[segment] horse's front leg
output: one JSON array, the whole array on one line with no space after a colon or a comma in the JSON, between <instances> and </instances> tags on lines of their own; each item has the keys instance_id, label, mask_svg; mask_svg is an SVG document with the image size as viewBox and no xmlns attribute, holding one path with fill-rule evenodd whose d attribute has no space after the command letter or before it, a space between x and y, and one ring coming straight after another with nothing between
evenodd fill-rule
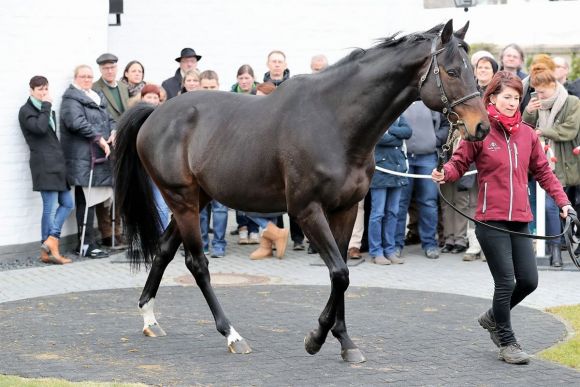
<instances>
[{"instance_id":1,"label":"horse's front leg","mask_svg":"<svg viewBox=\"0 0 580 387\"><path fill-rule=\"evenodd\" d=\"M352 208L338 212L327 214L330 228L342 257L345 263L347 260L348 245L351 237L354 224L357 214L358 204L355 204ZM331 330L332 334L338 339L341 344L341 354L343 359L348 362L358 363L366 361L365 357L348 335L345 320L345 306L343 297L341 303L337 305L336 320L334 325Z\"/></svg>"},{"instance_id":2,"label":"horse's front leg","mask_svg":"<svg viewBox=\"0 0 580 387\"><path fill-rule=\"evenodd\" d=\"M216 328L222 335L226 337L229 351L233 353L244 354L252 352L250 347L243 337L238 334L226 316L216 296L210 281L210 274L208 268L208 261L203 252L203 247L200 228L199 212L195 209L194 211L185 211L181 213L174 213L174 217L177 219L181 234L185 245L190 254L186 255L185 262L187 267L194 277L197 284L205 298L212 313L216 324Z\"/></svg>"},{"instance_id":3,"label":"horse's front leg","mask_svg":"<svg viewBox=\"0 0 580 387\"><path fill-rule=\"evenodd\" d=\"M328 333L335 323L337 314L341 305L344 305L344 294L349 284L349 272L345 261L342 256L336 243L320 204L312 202L309 206L296 213L296 217L303 230L310 240L319 250L321 256L329 269L331 281L331 293L328 301L318 320L319 326L305 337L305 348L308 353L313 354L317 353L325 342Z\"/></svg>"},{"instance_id":4,"label":"horse's front leg","mask_svg":"<svg viewBox=\"0 0 580 387\"><path fill-rule=\"evenodd\" d=\"M153 337L165 336L166 334L157 322L154 312L155 299L162 277L167 266L172 260L181 242L181 238L173 218L167 228L160 238L159 248L159 252L154 259L144 288L139 301L139 308L144 320L143 332L146 336Z\"/></svg>"}]
</instances>

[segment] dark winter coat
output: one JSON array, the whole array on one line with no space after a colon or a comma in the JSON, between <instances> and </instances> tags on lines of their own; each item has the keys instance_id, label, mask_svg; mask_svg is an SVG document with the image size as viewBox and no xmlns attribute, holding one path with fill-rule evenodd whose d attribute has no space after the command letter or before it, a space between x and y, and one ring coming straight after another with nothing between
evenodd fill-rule
<instances>
[{"instance_id":1,"label":"dark winter coat","mask_svg":"<svg viewBox=\"0 0 580 387\"><path fill-rule=\"evenodd\" d=\"M29 98L25 104L20 108L19 115L19 121L22 132L30 149L30 158L29 163L32 177L33 187L33 191L65 191L70 189L67 179L65 159L61 145L55 131L50 127L49 120L51 109L51 103L47 102L42 102L40 111L34 106ZM56 117L52 111L53 119L56 126Z\"/></svg>"},{"instance_id":2,"label":"dark winter coat","mask_svg":"<svg viewBox=\"0 0 580 387\"><path fill-rule=\"evenodd\" d=\"M405 118L401 116L388 130L379 141L375 148L375 162L378 167L398 172L407 172L406 156L402 150L403 140L411 138L412 131ZM399 176L375 170L370 187L372 189L392 187L401 187L409 183L407 177Z\"/></svg>"},{"instance_id":3,"label":"dark winter coat","mask_svg":"<svg viewBox=\"0 0 580 387\"><path fill-rule=\"evenodd\" d=\"M61 126L61 140L65 156L69 180L75 186L88 186L91 166L91 154L96 158L104 158L104 153L98 145L101 137L108 139L112 130L116 128L115 122L106 109L106 100L100 92L101 104L97 105L93 100L82 91L71 85L64 93L60 111ZM112 173L110 160L95 165L92 186L112 186Z\"/></svg>"},{"instance_id":4,"label":"dark winter coat","mask_svg":"<svg viewBox=\"0 0 580 387\"><path fill-rule=\"evenodd\" d=\"M277 87L285 81L289 79L290 77L290 73L289 69L285 69L283 73L283 78L280 80L275 80L271 78L271 76L270 72L266 72L264 75L263 82L268 82L272 83Z\"/></svg>"},{"instance_id":5,"label":"dark winter coat","mask_svg":"<svg viewBox=\"0 0 580 387\"><path fill-rule=\"evenodd\" d=\"M178 68L175 73L174 77L169 78L162 82L162 88L166 91L167 95L167 100L168 100L178 95L181 89L182 77L180 68Z\"/></svg>"}]
</instances>

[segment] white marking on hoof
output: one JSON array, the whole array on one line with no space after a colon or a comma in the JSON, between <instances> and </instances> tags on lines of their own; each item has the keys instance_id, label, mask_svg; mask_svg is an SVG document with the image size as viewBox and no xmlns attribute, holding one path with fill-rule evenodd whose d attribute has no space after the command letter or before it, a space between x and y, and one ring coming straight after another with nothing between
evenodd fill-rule
<instances>
[{"instance_id":1,"label":"white marking on hoof","mask_svg":"<svg viewBox=\"0 0 580 387\"><path fill-rule=\"evenodd\" d=\"M139 308L144 320L144 330L150 326L156 325L158 324L155 317L154 313L154 309L155 299L151 298L148 302L141 307Z\"/></svg>"},{"instance_id":2,"label":"white marking on hoof","mask_svg":"<svg viewBox=\"0 0 580 387\"><path fill-rule=\"evenodd\" d=\"M227 340L228 346L235 342L243 340L243 339L233 327L234 326L230 326L230 332L228 336L227 335Z\"/></svg>"}]
</instances>

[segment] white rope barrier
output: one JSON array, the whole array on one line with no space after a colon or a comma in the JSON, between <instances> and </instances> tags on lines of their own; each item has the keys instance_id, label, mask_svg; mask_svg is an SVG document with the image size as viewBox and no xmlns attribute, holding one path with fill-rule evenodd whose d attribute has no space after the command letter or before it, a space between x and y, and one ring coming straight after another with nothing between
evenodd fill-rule
<instances>
[{"instance_id":1,"label":"white rope barrier","mask_svg":"<svg viewBox=\"0 0 580 387\"><path fill-rule=\"evenodd\" d=\"M389 170L381 167L375 166L375 169L381 172L382 172L398 176L408 177L410 178L427 179L431 179L431 175L423 175L406 173ZM477 170L473 170L465 173L463 176L467 176L472 175L477 173Z\"/></svg>"}]
</instances>

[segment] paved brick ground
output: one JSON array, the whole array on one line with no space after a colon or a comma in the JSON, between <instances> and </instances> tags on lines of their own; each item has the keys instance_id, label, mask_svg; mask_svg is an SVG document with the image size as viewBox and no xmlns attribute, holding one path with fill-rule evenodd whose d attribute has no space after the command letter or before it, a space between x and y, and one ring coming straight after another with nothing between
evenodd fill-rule
<instances>
[{"instance_id":1,"label":"paved brick ground","mask_svg":"<svg viewBox=\"0 0 580 387\"><path fill-rule=\"evenodd\" d=\"M0 307L0 327L3 349L0 353L0 373L22 375L28 377L50 376L78 381L88 380L138 382L159 385L252 385L263 386L306 385L376 385L388 383L399 385L495 385L507 384L538 386L580 383L580 372L536 359L527 366L508 365L496 359L497 351L486 332L477 325L476 316L490 304L488 300L448 294L373 288L350 288L347 300L348 321L351 335L369 359L366 363L351 366L340 359L338 342L331 336L319 355L309 356L303 349L303 337L314 325L328 294L328 288L316 286L261 286L217 287L217 294L234 325L255 350L251 355L234 355L227 353L224 338L216 332L210 312L198 289L193 287L164 287L158 297L158 319L168 333L168 337L153 339L143 337L140 331L142 321L134 305L141 289L111 290L69 294L4 303ZM522 344L533 354L566 336L566 328L551 316L533 309L521 307L514 312L514 327Z\"/></svg>"},{"instance_id":2,"label":"paved brick ground","mask_svg":"<svg viewBox=\"0 0 580 387\"><path fill-rule=\"evenodd\" d=\"M474 318L491 304L493 284L487 265L479 261L462 263L460 255L444 254L437 260L426 259L418 245L405 248L405 265L379 266L366 262L350 267L351 286L349 293L347 315L351 333L370 360L362 365L347 365L340 360L338 343L332 337L320 353L313 358L304 352L302 339L312 329L329 293L328 271L318 256L289 250L284 260L272 259L255 262L247 258L255 246L239 246L229 234L227 256L221 259L209 259L213 283L221 286L217 292L236 327L251 343L255 353L248 356L237 356L226 353L225 340L216 332L208 307L196 288L177 286L193 282L180 253L167 268L159 295L159 319L170 336L155 340L144 338L139 331L143 323L135 307L147 275L145 271L131 272L121 254L98 260L76 260L72 265L58 266L39 264L32 258L22 257L34 267L0 263L0 365L0 372L28 376L56 376L73 380L132 381L168 385L374 385L388 383L404 385L500 385L509 382L518 385L580 384L580 372L537 360L525 367L513 367L496 360L496 349ZM580 303L579 271L540 271L540 287L514 312L514 325L519 338L527 350L534 353L555 343L566 335L564 326L542 310L549 306Z\"/></svg>"}]
</instances>

